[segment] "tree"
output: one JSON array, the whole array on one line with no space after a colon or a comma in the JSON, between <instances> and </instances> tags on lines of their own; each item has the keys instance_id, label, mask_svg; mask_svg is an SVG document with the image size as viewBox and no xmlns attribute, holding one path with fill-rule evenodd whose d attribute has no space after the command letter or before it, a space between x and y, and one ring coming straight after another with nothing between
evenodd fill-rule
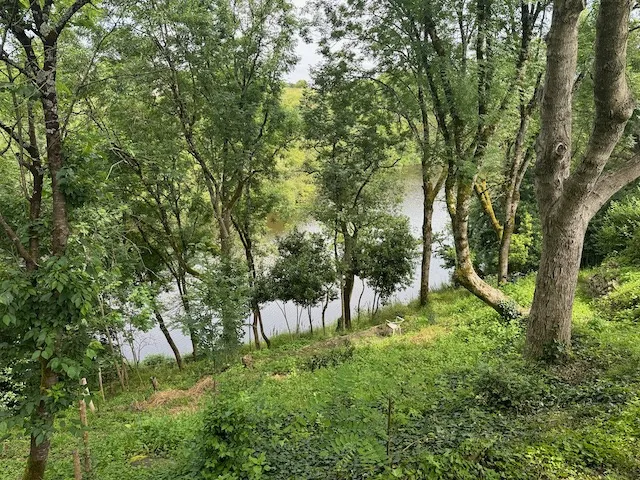
<instances>
[{"instance_id":1,"label":"tree","mask_svg":"<svg viewBox=\"0 0 640 480\"><path fill-rule=\"evenodd\" d=\"M337 260L342 302L342 317L338 328L351 329L351 300L357 269L357 255L360 233L397 200L386 173L398 163L400 158L395 154L393 147L398 145L400 139L393 123L393 115L387 111L377 108L381 99L378 89L372 81L351 78L348 63L343 58L330 61L316 72L313 89L305 98L304 113L306 138L318 156L310 167L318 186L318 202L316 217L332 232Z\"/></svg>"},{"instance_id":2,"label":"tree","mask_svg":"<svg viewBox=\"0 0 640 480\"><path fill-rule=\"evenodd\" d=\"M116 196L126 207L123 217L128 240L137 246L140 277L143 281L156 283L159 289L166 284L165 271L169 273L179 296L183 312L183 328L191 338L193 357L197 357L197 333L189 322L191 311L190 297L191 283L201 275L195 264L213 253L210 206L204 201L206 189L195 167L183 150L177 122L154 115L159 99L144 83L139 84L105 62L101 69L102 75L108 78L108 73L115 73L115 79L99 81L99 91L85 89L86 101L91 117L104 140L103 147L112 163L110 174L110 186ZM161 314L159 310L156 315L159 325L169 344L173 344Z\"/></svg>"},{"instance_id":3,"label":"tree","mask_svg":"<svg viewBox=\"0 0 640 480\"><path fill-rule=\"evenodd\" d=\"M308 310L310 332L313 333L313 324L311 314L311 309L319 304L329 295L333 292L336 281L335 265L329 249L324 237L320 234L314 233L309 234L296 230L278 241L278 249L279 255L270 272L267 280L273 299L285 302L292 301L296 306ZM323 330L325 326L323 321Z\"/></svg>"},{"instance_id":4,"label":"tree","mask_svg":"<svg viewBox=\"0 0 640 480\"><path fill-rule=\"evenodd\" d=\"M185 151L197 166L207 191L218 232L223 265L235 264L233 214L247 188L260 177L271 178L276 160L295 136L295 123L282 105L283 77L296 60L293 51L295 24L290 3L284 0L258 2L218 0L196 3L183 0L138 2L130 13L137 27L130 30L130 40L123 49L135 46L138 69L149 74L150 82L147 87L158 99L153 113L168 123L177 121L177 134L183 143Z\"/></svg>"},{"instance_id":5,"label":"tree","mask_svg":"<svg viewBox=\"0 0 640 480\"><path fill-rule=\"evenodd\" d=\"M4 327L11 327L12 335L7 351L18 357L28 354L39 366L40 383L31 393L20 414L29 419L26 426L31 437L29 457L23 478L28 480L43 479L47 461L54 418L57 410L65 406L65 385L78 378L90 337L82 321L89 314L94 299L84 254L69 246L70 224L66 162L73 144L64 140L64 125L61 121L62 106L59 100L58 63L59 41L90 0L67 2L46 0L42 2L5 1L0 6L0 18L2 34L0 61L9 84L2 95L24 92L23 102L14 105L0 123L0 127L6 136L8 147L2 152L14 151L23 177L24 206L9 218L0 213L0 225L11 243L11 251L16 254L11 268L3 273L1 312ZM44 201L51 199L50 208Z\"/></svg>"},{"instance_id":6,"label":"tree","mask_svg":"<svg viewBox=\"0 0 640 480\"><path fill-rule=\"evenodd\" d=\"M343 43L343 50L353 56L352 67L359 76L372 80L380 89L381 101L379 108L384 108L398 115L410 132L422 166L423 202L422 254L420 292L420 304L425 305L428 299L431 258L433 253L433 230L432 226L435 201L443 186L447 171L440 159L440 148L435 121L429 101L429 81L428 72L431 68L431 58L426 47L425 33L429 16L424 14L424 3L411 0L378 0L360 1L349 0L335 4L323 1L318 3L330 27L320 44L328 50L338 37ZM358 56L353 52L362 52Z\"/></svg>"},{"instance_id":7,"label":"tree","mask_svg":"<svg viewBox=\"0 0 640 480\"><path fill-rule=\"evenodd\" d=\"M627 153L621 144L625 134L625 128L636 106L626 79L627 49L632 1L624 0L604 0L600 3L596 26L595 57L593 68L593 98L595 107L593 128L585 151L577 161L572 160L572 103L578 59L578 28L585 5L582 0L556 0L554 4L553 17L547 43L547 68L541 108L541 130L537 147L536 183L543 235L542 253L535 294L527 329L526 354L532 358L556 357L571 346L571 330L572 308L586 229L591 219L616 192L640 176L640 155L636 152Z\"/></svg>"},{"instance_id":8,"label":"tree","mask_svg":"<svg viewBox=\"0 0 640 480\"><path fill-rule=\"evenodd\" d=\"M416 254L416 239L412 236L408 217L381 216L376 224L367 229L363 236L362 243L362 249L358 256L359 272L359 277L365 280L374 291L378 300L387 301L397 290L410 286L414 273L414 261Z\"/></svg>"}]
</instances>

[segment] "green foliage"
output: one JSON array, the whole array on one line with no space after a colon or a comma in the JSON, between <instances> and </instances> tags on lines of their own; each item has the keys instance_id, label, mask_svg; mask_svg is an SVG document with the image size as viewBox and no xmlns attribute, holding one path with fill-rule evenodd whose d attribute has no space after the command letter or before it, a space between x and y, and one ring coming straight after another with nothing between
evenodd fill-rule
<instances>
[{"instance_id":1,"label":"green foliage","mask_svg":"<svg viewBox=\"0 0 640 480\"><path fill-rule=\"evenodd\" d=\"M193 324L199 333L199 346L205 350L209 355L213 355L217 352L232 353L240 347L244 321L248 315L250 308L251 291L245 266L237 258L223 258L218 261L207 266L206 273L200 277L200 281L197 285L197 300L194 305Z\"/></svg>"},{"instance_id":2,"label":"green foliage","mask_svg":"<svg viewBox=\"0 0 640 480\"><path fill-rule=\"evenodd\" d=\"M640 266L640 189L636 189L619 201L613 202L605 214L601 227L596 236L597 244L602 254L614 256L619 255L623 261Z\"/></svg>"},{"instance_id":3,"label":"green foliage","mask_svg":"<svg viewBox=\"0 0 640 480\"><path fill-rule=\"evenodd\" d=\"M4 353L0 363L2 367L12 366L13 375L18 376L24 384L19 397L13 398L16 403L11 411L0 413L11 425L19 425L34 433L40 441L52 434L52 426L43 423L34 413L36 406L40 400L44 401L47 409L54 414L66 409L76 400L79 390L78 381L90 368L101 347L91 336L96 295L95 285L92 275L95 271L83 256L64 256L45 259L36 271L30 273L9 269L0 272L0 345ZM40 390L40 371L46 367L56 374L61 380L42 394Z\"/></svg>"},{"instance_id":4,"label":"green foliage","mask_svg":"<svg viewBox=\"0 0 640 480\"><path fill-rule=\"evenodd\" d=\"M617 274L617 279L619 286L606 296L599 304L599 308L604 315L606 315L613 320L619 321L640 322L640 272L634 271L625 271Z\"/></svg>"},{"instance_id":5,"label":"green foliage","mask_svg":"<svg viewBox=\"0 0 640 480\"><path fill-rule=\"evenodd\" d=\"M271 469L266 462L266 456L255 451L254 446L259 439L259 434L253 427L255 415L249 406L247 397L240 396L228 401L216 401L209 410L203 426L204 442L201 443L201 458L210 459L201 464L200 475L202 479L231 480L239 480L243 479L256 480L265 478L265 473Z\"/></svg>"},{"instance_id":6,"label":"green foliage","mask_svg":"<svg viewBox=\"0 0 640 480\"><path fill-rule=\"evenodd\" d=\"M163 354L152 354L146 356L142 362L142 365L146 367L154 367L167 366L175 364L175 359L174 359Z\"/></svg>"},{"instance_id":7,"label":"green foliage","mask_svg":"<svg viewBox=\"0 0 640 480\"><path fill-rule=\"evenodd\" d=\"M348 344L347 345L335 348L314 354L305 361L304 367L312 372L320 368L335 367L346 361L350 360L353 356L355 349L354 345Z\"/></svg>"},{"instance_id":8,"label":"green foliage","mask_svg":"<svg viewBox=\"0 0 640 480\"><path fill-rule=\"evenodd\" d=\"M334 262L330 251L324 237L320 234L300 232L296 227L292 233L278 240L278 256L266 279L264 287L266 291L262 295L273 300L290 301L302 307L309 308L317 305L324 300L327 295L332 293L335 287L336 277Z\"/></svg>"},{"instance_id":9,"label":"green foliage","mask_svg":"<svg viewBox=\"0 0 640 480\"><path fill-rule=\"evenodd\" d=\"M411 232L408 218L389 216L383 216L363 232L361 251L357 254L358 272L359 277L365 279L370 286L383 300L387 300L397 291L407 287L412 283L415 266L415 258L417 254L417 242Z\"/></svg>"}]
</instances>

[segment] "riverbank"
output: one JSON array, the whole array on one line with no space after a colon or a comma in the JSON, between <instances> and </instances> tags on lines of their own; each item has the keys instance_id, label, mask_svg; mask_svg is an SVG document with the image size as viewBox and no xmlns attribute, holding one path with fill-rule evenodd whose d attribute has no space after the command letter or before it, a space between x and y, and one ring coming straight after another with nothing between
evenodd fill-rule
<instances>
[{"instance_id":1,"label":"riverbank","mask_svg":"<svg viewBox=\"0 0 640 480\"><path fill-rule=\"evenodd\" d=\"M640 377L640 326L617 315L610 296L592 299L586 292L585 273L574 310L575 342L572 357L563 366L547 367L526 363L520 356L524 330L518 322L506 322L463 290L448 289L433 295L431 310L401 307L383 312L390 319L400 312L405 319L402 335L389 336L387 331L362 320L356 332L342 338L331 333L292 339L282 336L274 340L274 349L251 353L250 369L238 364L219 374L204 362L190 363L183 373L166 365L143 368L139 376L132 374L132 390L107 399L90 418L89 436L94 477L101 480L158 479L201 478L335 479L368 478L439 479L514 478L639 479L640 475ZM72 478L72 451L82 444L72 433L57 433L53 439L48 480ZM26 439L10 438L0 449L0 479L13 480L19 477L27 450ZM505 289L521 303L530 303L535 279L528 277ZM157 376L161 392L154 395L147 378ZM637 273L626 276L618 291L624 292ZM69 411L66 421L76 418L76 411Z\"/></svg>"}]
</instances>

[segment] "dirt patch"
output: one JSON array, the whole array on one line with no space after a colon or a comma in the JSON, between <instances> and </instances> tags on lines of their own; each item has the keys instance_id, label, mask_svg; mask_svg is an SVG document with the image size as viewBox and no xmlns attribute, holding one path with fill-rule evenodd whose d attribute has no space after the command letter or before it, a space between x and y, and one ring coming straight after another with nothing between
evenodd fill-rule
<instances>
[{"instance_id":1,"label":"dirt patch","mask_svg":"<svg viewBox=\"0 0 640 480\"><path fill-rule=\"evenodd\" d=\"M136 402L132 405L135 410L142 411L162 407L172 407L169 412L176 413L195 410L198 407L199 401L204 394L216 390L216 382L212 377L208 376L203 378L191 388L187 390L168 390L156 392L147 400L143 402Z\"/></svg>"},{"instance_id":2,"label":"dirt patch","mask_svg":"<svg viewBox=\"0 0 640 480\"><path fill-rule=\"evenodd\" d=\"M355 341L378 337L383 337L391 335L391 329L385 325L378 325L368 329L337 337L333 337L321 342L311 344L300 349L300 353L313 352L319 350L329 349L339 347L347 346Z\"/></svg>"},{"instance_id":3,"label":"dirt patch","mask_svg":"<svg viewBox=\"0 0 640 480\"><path fill-rule=\"evenodd\" d=\"M408 337L410 342L414 344L421 344L430 343L439 337L447 332L447 328L440 326L432 326L423 329L416 333Z\"/></svg>"}]
</instances>

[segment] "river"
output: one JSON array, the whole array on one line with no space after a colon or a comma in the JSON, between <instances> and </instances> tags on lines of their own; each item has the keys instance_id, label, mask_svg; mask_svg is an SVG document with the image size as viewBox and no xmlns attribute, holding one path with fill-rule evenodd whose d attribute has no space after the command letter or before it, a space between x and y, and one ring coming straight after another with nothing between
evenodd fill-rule
<instances>
[{"instance_id":1,"label":"river","mask_svg":"<svg viewBox=\"0 0 640 480\"><path fill-rule=\"evenodd\" d=\"M399 170L400 182L404 189L403 201L400 206L400 213L409 217L412 231L416 239L421 237L423 210L423 198L420 167L404 167ZM171 350L160 330L156 327L148 333L140 333L136 338L136 349L140 358L157 353L172 355ZM283 312L283 305L268 304L263 307L262 312L265 329L268 335L287 332L288 328ZM420 262L418 257L415 263L415 273L411 286L399 292L392 298L392 302L408 303L418 297L420 288ZM434 256L431 263L430 282L433 289L449 283L451 272L444 268L441 259ZM433 221L434 232L446 234L449 218L444 200L440 199L436 202ZM183 355L191 351L191 341L177 329L171 332L175 342ZM340 300L336 300L329 305L326 315L327 324L334 323L341 314ZM290 329L295 330L296 324L296 307L292 304L287 304L286 309ZM354 289L352 306L355 319L357 303L363 289L362 282L358 280ZM361 305L364 312L373 301L373 292L365 287ZM321 323L321 307L312 310L314 328L319 328ZM302 316L301 326L303 330L308 330L308 318L306 312ZM251 329L247 328L246 342L250 339ZM165 320L171 321L171 312L167 312ZM126 355L130 357L130 350Z\"/></svg>"}]
</instances>

